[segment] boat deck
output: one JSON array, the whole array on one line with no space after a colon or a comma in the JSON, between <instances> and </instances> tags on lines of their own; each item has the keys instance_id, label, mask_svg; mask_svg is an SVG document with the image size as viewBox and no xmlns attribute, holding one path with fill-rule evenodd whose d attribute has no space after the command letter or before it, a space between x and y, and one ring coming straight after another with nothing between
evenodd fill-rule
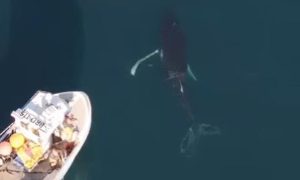
<instances>
[{"instance_id":1,"label":"boat deck","mask_svg":"<svg viewBox=\"0 0 300 180\"><path fill-rule=\"evenodd\" d=\"M22 169L14 164L13 163L12 161L4 165L0 168L0 180L39 180L44 179L49 173L47 172L51 171L51 168L48 162L44 161L44 162L39 163L39 165L34 169L30 173L22 171Z\"/></svg>"}]
</instances>

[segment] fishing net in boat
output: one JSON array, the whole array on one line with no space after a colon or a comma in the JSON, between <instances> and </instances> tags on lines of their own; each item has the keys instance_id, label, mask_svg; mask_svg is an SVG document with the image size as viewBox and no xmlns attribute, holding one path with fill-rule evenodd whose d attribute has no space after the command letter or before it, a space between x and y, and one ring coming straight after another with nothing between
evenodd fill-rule
<instances>
[{"instance_id":1,"label":"fishing net in boat","mask_svg":"<svg viewBox=\"0 0 300 180\"><path fill-rule=\"evenodd\" d=\"M55 170L56 169L43 170L37 171L33 171L29 172L25 170L20 170L12 168L6 167L1 169L0 168L0 172L8 172L10 174L18 173L33 174L41 174L46 173L44 174L49 174Z\"/></svg>"},{"instance_id":2,"label":"fishing net in boat","mask_svg":"<svg viewBox=\"0 0 300 180\"><path fill-rule=\"evenodd\" d=\"M52 168L46 161L42 162L40 162L38 166L31 171L29 172L27 169L18 167L18 166L11 161L6 163L0 168L1 178L8 180L9 179L20 179L25 180L38 179L42 179L52 173L55 169L56 168Z\"/></svg>"}]
</instances>

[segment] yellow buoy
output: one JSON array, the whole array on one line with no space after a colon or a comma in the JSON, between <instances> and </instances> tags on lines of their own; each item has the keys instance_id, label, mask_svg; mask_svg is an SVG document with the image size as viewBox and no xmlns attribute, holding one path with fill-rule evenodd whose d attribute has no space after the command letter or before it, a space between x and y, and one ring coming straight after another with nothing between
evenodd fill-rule
<instances>
[{"instance_id":1,"label":"yellow buoy","mask_svg":"<svg viewBox=\"0 0 300 180\"><path fill-rule=\"evenodd\" d=\"M25 142L25 139L23 135L19 133L15 133L11 135L9 141L12 147L17 149L18 148L22 146Z\"/></svg>"}]
</instances>

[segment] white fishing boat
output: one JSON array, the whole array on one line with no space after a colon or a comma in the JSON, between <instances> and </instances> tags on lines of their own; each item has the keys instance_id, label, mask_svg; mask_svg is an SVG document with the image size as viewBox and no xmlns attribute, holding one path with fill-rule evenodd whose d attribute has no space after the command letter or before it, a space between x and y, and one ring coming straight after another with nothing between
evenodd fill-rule
<instances>
[{"instance_id":1,"label":"white fishing boat","mask_svg":"<svg viewBox=\"0 0 300 180\"><path fill-rule=\"evenodd\" d=\"M74 160L83 146L89 133L91 125L91 106L89 98L84 92L66 92L54 94L43 91L37 91L29 101L23 107L11 112L14 121L0 134L0 180L62 180L71 166Z\"/></svg>"}]
</instances>

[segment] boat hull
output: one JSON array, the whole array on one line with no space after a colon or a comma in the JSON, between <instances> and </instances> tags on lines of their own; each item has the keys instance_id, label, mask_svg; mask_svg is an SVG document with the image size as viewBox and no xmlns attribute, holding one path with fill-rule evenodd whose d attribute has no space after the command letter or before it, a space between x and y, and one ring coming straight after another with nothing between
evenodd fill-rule
<instances>
[{"instance_id":1,"label":"boat hull","mask_svg":"<svg viewBox=\"0 0 300 180\"><path fill-rule=\"evenodd\" d=\"M92 118L92 109L89 97L86 93L79 91L71 91L69 92L65 92L53 94L53 96L58 96L63 99L67 101L71 107L71 112L78 120L78 126L79 132L76 140L75 145L70 154L68 155L63 164L60 168L56 169L51 172L38 173L34 173L34 171L30 172L23 172L21 168L17 169L17 168L12 162L5 167L11 167L19 173L10 173L0 168L0 179L2 178L6 180L20 180L30 179L53 180L59 180L63 179L72 165L75 159L82 148L89 134L91 126ZM0 139L1 141L11 134L14 129L14 123L11 123L0 135ZM38 169L43 172L42 164Z\"/></svg>"}]
</instances>

